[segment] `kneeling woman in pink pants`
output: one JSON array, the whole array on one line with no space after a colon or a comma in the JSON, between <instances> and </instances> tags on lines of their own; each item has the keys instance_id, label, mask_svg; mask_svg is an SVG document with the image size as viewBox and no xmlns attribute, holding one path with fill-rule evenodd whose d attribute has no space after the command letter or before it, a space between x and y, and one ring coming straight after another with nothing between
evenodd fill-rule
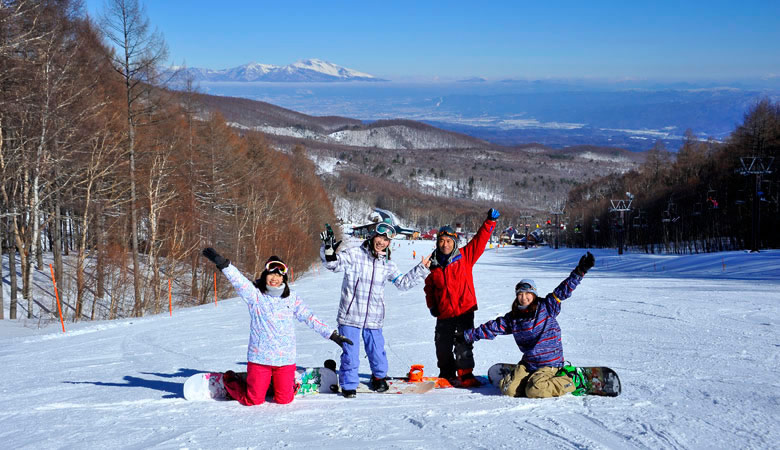
<instances>
[{"instance_id":1,"label":"kneeling woman in pink pants","mask_svg":"<svg viewBox=\"0 0 780 450\"><path fill-rule=\"evenodd\" d=\"M232 371L225 372L224 383L229 395L245 406L263 404L271 381L273 381L274 399L279 404L291 403L295 395L296 347L294 319L303 322L324 337L332 340L340 345L352 342L332 330L313 314L298 295L290 291L287 281L287 266L276 256L270 257L259 279L253 283L240 273L237 268L211 248L206 248L202 254L213 262L229 280L238 294L248 305L251 320L250 325L250 336L247 359L248 363L246 384Z\"/></svg>"}]
</instances>

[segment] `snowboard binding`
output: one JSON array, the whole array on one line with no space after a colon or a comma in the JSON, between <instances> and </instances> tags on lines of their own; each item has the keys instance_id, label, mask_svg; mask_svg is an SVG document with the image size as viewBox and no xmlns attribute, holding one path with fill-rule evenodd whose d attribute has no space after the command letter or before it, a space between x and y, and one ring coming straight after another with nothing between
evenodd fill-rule
<instances>
[{"instance_id":1,"label":"snowboard binding","mask_svg":"<svg viewBox=\"0 0 780 450\"><path fill-rule=\"evenodd\" d=\"M580 368L573 366L567 363L556 373L556 376L567 376L572 379L575 389L572 394L576 396L581 396L587 394L591 388L589 380Z\"/></svg>"}]
</instances>

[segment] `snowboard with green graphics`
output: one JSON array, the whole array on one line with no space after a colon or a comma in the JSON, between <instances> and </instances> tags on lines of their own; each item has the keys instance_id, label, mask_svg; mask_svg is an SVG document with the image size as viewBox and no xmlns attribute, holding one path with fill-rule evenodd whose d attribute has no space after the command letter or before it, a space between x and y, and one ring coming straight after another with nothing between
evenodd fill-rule
<instances>
[{"instance_id":1,"label":"snowboard with green graphics","mask_svg":"<svg viewBox=\"0 0 780 450\"><path fill-rule=\"evenodd\" d=\"M183 389L184 398L191 401L226 400L230 400L228 393L223 382L223 372L207 372L193 375L185 381ZM338 379L335 371L322 367L296 367L296 397L321 393L330 393L332 384L338 386ZM242 380L246 381L246 372L239 372L235 374Z\"/></svg>"},{"instance_id":2,"label":"snowboard with green graphics","mask_svg":"<svg viewBox=\"0 0 780 450\"><path fill-rule=\"evenodd\" d=\"M323 367L296 367L296 397L322 393L338 393L340 389L336 370L337 366L334 360L326 360ZM224 374L220 372L207 372L193 375L185 381L183 389L184 398L192 401L231 400L225 387L223 381ZM434 381L411 382L403 379L392 379L387 379L389 390L382 392L373 391L366 383L361 383L357 389L357 393L406 394L422 394L432 390L437 386ZM247 372L236 372L237 376L245 381Z\"/></svg>"},{"instance_id":3,"label":"snowboard with green graphics","mask_svg":"<svg viewBox=\"0 0 780 450\"><path fill-rule=\"evenodd\" d=\"M594 366L592 367L578 367L581 369L586 381L586 386L585 395L593 395L614 397L619 395L621 391L621 385L620 380L617 374L612 368ZM488 378L491 384L498 387L501 379L508 374L514 371L516 364L504 363L499 363L493 365L488 371Z\"/></svg>"}]
</instances>

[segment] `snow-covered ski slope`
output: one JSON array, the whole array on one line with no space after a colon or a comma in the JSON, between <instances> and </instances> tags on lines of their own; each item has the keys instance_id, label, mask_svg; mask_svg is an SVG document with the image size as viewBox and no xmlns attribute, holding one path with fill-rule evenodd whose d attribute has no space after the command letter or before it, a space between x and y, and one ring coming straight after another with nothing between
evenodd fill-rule
<instances>
[{"instance_id":1,"label":"snow-covered ski slope","mask_svg":"<svg viewBox=\"0 0 780 450\"><path fill-rule=\"evenodd\" d=\"M606 365L619 371L624 391L618 398L568 396L554 399L517 399L498 396L492 388L439 390L423 395L360 395L350 401L334 394L299 398L291 404L244 407L235 402L186 402L182 397L182 382L195 371L243 370L248 336L248 313L239 298L159 316L98 323L66 324L68 331L63 335L57 323L41 330L21 326L19 322L0 321L0 363L7 371L0 390L0 440L3 448L433 448L611 448L620 449L699 448L778 448L780 415L780 331L780 251L683 256L619 255L613 250L596 250L597 265L565 304L560 318L566 359L581 365ZM521 278L535 278L540 291L549 292L571 271L584 249L488 249L474 269L479 306L476 317L479 324L509 310L514 285ZM433 343L434 320L426 310L422 285L403 293L388 285L385 334L391 375L404 375L411 364L424 364L427 375L437 374ZM301 277L294 286L321 318L334 327L342 275L322 271ZM475 343L476 372L484 374L494 362L513 362L521 358L511 336ZM327 358L338 359L339 348L302 325L298 329L298 364L319 365ZM419 255L432 249L432 242L396 243L393 255L403 270L412 267L412 249ZM366 359L362 359L361 374L370 374Z\"/></svg>"}]
</instances>

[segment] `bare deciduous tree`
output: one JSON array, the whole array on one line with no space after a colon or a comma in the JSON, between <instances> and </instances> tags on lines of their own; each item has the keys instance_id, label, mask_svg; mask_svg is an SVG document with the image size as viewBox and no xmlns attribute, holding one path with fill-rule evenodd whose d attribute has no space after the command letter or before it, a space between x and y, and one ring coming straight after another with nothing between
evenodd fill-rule
<instances>
[{"instance_id":1,"label":"bare deciduous tree","mask_svg":"<svg viewBox=\"0 0 780 450\"><path fill-rule=\"evenodd\" d=\"M128 139L127 152L129 160L131 235L134 277L133 281L135 302L134 315L138 317L143 315L142 281L139 258L137 177L136 170L137 157L136 146L136 130L141 115L150 108L151 104L146 96L155 77L157 67L163 64L167 58L167 47L160 33L156 30L152 31L144 10L138 0L108 0L105 11L101 19L101 26L106 36L115 47L115 51L111 55L114 68L123 77L125 89Z\"/></svg>"}]
</instances>

